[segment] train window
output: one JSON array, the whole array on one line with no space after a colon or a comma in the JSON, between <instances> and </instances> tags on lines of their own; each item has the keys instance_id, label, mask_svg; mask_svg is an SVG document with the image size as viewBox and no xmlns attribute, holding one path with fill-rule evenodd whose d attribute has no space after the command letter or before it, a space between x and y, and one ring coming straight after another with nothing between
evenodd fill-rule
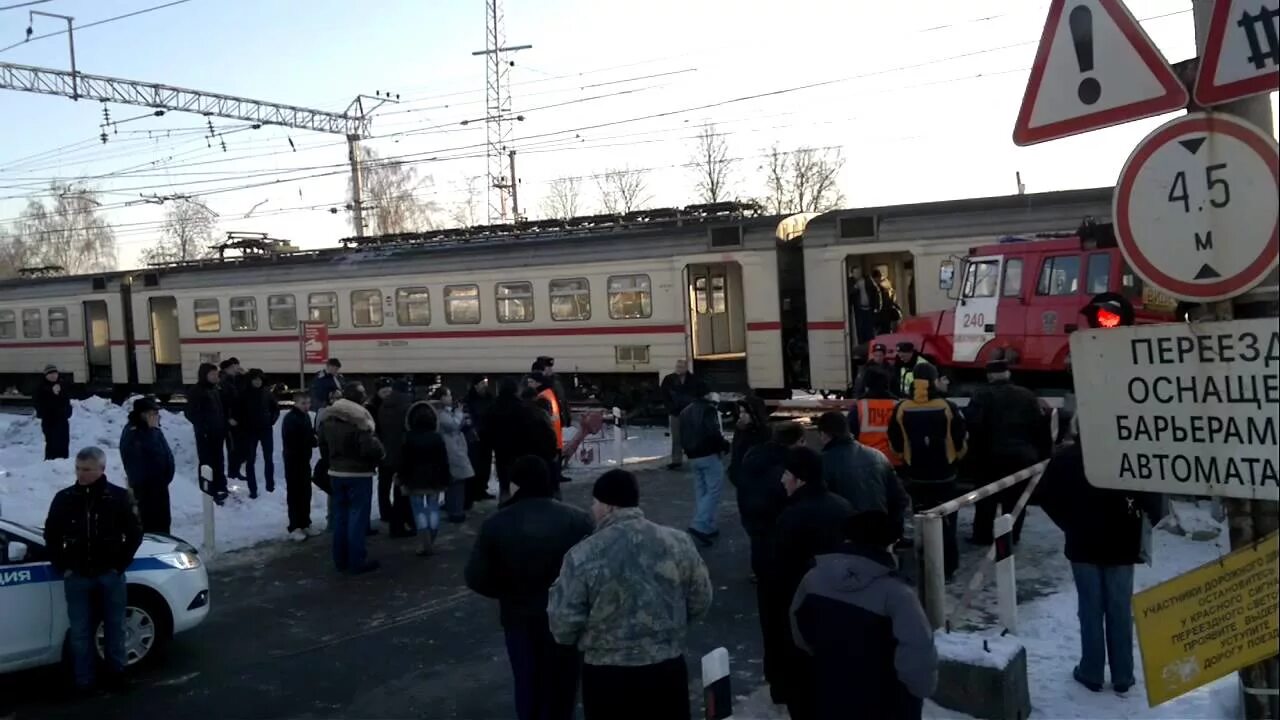
<instances>
[{"instance_id":1,"label":"train window","mask_svg":"<svg viewBox=\"0 0 1280 720\"><path fill-rule=\"evenodd\" d=\"M477 285L472 284L468 285L461 285L445 286L444 291L446 321L450 324L479 324L481 319L479 292Z\"/></svg>"},{"instance_id":2,"label":"train window","mask_svg":"<svg viewBox=\"0 0 1280 720\"><path fill-rule=\"evenodd\" d=\"M700 315L704 315L709 313L709 303L707 289L707 276L699 276L694 279L695 312Z\"/></svg>"},{"instance_id":3,"label":"train window","mask_svg":"<svg viewBox=\"0 0 1280 720\"><path fill-rule=\"evenodd\" d=\"M193 303L193 313L197 332L207 333L208 332L220 332L220 312L218 299L196 299Z\"/></svg>"},{"instance_id":4,"label":"train window","mask_svg":"<svg viewBox=\"0 0 1280 720\"><path fill-rule=\"evenodd\" d=\"M69 333L69 329L67 311L66 307L53 307L48 309L48 313L49 333L50 337L68 337Z\"/></svg>"},{"instance_id":5,"label":"train window","mask_svg":"<svg viewBox=\"0 0 1280 720\"><path fill-rule=\"evenodd\" d=\"M998 271L999 261L995 260L971 262L967 265L963 289L963 297L970 298L994 297L997 291Z\"/></svg>"},{"instance_id":6,"label":"train window","mask_svg":"<svg viewBox=\"0 0 1280 720\"><path fill-rule=\"evenodd\" d=\"M522 281L520 282L503 282L495 284L495 293L497 305L497 318L500 323L531 322L534 318L534 301L532 283Z\"/></svg>"},{"instance_id":7,"label":"train window","mask_svg":"<svg viewBox=\"0 0 1280 720\"><path fill-rule=\"evenodd\" d=\"M396 293L397 321L399 325L404 326L418 325L423 326L430 324L430 297L428 287L409 287L407 288L397 288Z\"/></svg>"},{"instance_id":8,"label":"train window","mask_svg":"<svg viewBox=\"0 0 1280 720\"><path fill-rule=\"evenodd\" d=\"M1004 278L1001 293L1003 297L1020 297L1022 293L1023 266L1024 262L1021 258L1012 258L1006 260L1004 268Z\"/></svg>"},{"instance_id":9,"label":"train window","mask_svg":"<svg viewBox=\"0 0 1280 720\"><path fill-rule=\"evenodd\" d=\"M232 331L257 331L256 297L231 297L230 302L230 322Z\"/></svg>"},{"instance_id":10,"label":"train window","mask_svg":"<svg viewBox=\"0 0 1280 720\"><path fill-rule=\"evenodd\" d=\"M1086 283L1087 293L1092 295L1107 292L1109 287L1110 256L1106 253L1096 253L1089 256L1086 272Z\"/></svg>"},{"instance_id":11,"label":"train window","mask_svg":"<svg viewBox=\"0 0 1280 720\"><path fill-rule=\"evenodd\" d=\"M615 346L615 356L617 364L648 364L650 360L649 346L645 345L626 345L622 346Z\"/></svg>"},{"instance_id":12,"label":"train window","mask_svg":"<svg viewBox=\"0 0 1280 720\"><path fill-rule=\"evenodd\" d=\"M323 322L329 327L337 327L339 323L339 316L337 304L337 292L308 293L308 319L313 322Z\"/></svg>"},{"instance_id":13,"label":"train window","mask_svg":"<svg viewBox=\"0 0 1280 720\"><path fill-rule=\"evenodd\" d=\"M28 338L40 338L43 332L41 318L41 311L37 309L23 309L22 313L23 337Z\"/></svg>"},{"instance_id":14,"label":"train window","mask_svg":"<svg viewBox=\"0 0 1280 720\"><path fill-rule=\"evenodd\" d=\"M1046 259L1043 264L1037 287L1037 295L1046 296L1057 296L1072 295L1079 292L1080 257L1076 256L1059 256Z\"/></svg>"},{"instance_id":15,"label":"train window","mask_svg":"<svg viewBox=\"0 0 1280 720\"><path fill-rule=\"evenodd\" d=\"M357 290L352 292L350 297L351 301L352 323L355 327L379 327L383 325L383 313L381 291L376 290Z\"/></svg>"},{"instance_id":16,"label":"train window","mask_svg":"<svg viewBox=\"0 0 1280 720\"><path fill-rule=\"evenodd\" d=\"M551 316L553 320L589 320L591 316L591 305L589 281L583 277L573 279L554 279L550 281L549 288L551 303Z\"/></svg>"},{"instance_id":17,"label":"train window","mask_svg":"<svg viewBox=\"0 0 1280 720\"><path fill-rule=\"evenodd\" d=\"M295 296L291 294L268 295L268 311L269 325L272 330L289 330L296 329L298 321Z\"/></svg>"},{"instance_id":18,"label":"train window","mask_svg":"<svg viewBox=\"0 0 1280 720\"><path fill-rule=\"evenodd\" d=\"M0 310L0 339L11 339L16 337L16 315L14 311L10 310Z\"/></svg>"},{"instance_id":19,"label":"train window","mask_svg":"<svg viewBox=\"0 0 1280 720\"><path fill-rule=\"evenodd\" d=\"M652 307L651 281L647 274L609 276L607 281L608 291L609 312L611 319L639 319L652 317Z\"/></svg>"},{"instance_id":20,"label":"train window","mask_svg":"<svg viewBox=\"0 0 1280 720\"><path fill-rule=\"evenodd\" d=\"M711 279L711 314L721 314L727 312L726 283L726 278L722 275L713 275Z\"/></svg>"}]
</instances>

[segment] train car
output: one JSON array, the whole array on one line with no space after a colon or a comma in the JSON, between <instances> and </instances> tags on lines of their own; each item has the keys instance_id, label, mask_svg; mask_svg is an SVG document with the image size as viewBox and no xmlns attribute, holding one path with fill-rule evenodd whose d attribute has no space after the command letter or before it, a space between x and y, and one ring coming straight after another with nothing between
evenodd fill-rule
<instances>
[{"instance_id":1,"label":"train car","mask_svg":"<svg viewBox=\"0 0 1280 720\"><path fill-rule=\"evenodd\" d=\"M725 391L750 387L781 392L784 385L779 329L776 237L779 218L755 217L735 209L716 213L655 212L643 221L527 231L480 229L362 240L356 248L195 263L138 272L131 295L138 353L138 381L164 394L194 381L198 364L237 356L245 367L260 367L273 379L298 384L300 369L309 375L317 366L300 368L299 320L327 323L330 355L342 359L344 370L356 376L407 375L459 385L471 376L525 373L537 355L554 356L557 370L597 397L626 404L651 390L679 358L691 358L694 370Z\"/></svg>"},{"instance_id":2,"label":"train car","mask_svg":"<svg viewBox=\"0 0 1280 720\"><path fill-rule=\"evenodd\" d=\"M127 340L131 331L131 317L125 312L131 277L127 273L113 272L100 274L0 281L0 393L29 395L38 387L45 365L56 365L77 396L92 394L121 396L134 381L132 357Z\"/></svg>"},{"instance_id":3,"label":"train car","mask_svg":"<svg viewBox=\"0 0 1280 720\"><path fill-rule=\"evenodd\" d=\"M853 276L879 270L895 290L903 313L909 316L939 311L955 305L946 290L960 263L971 247L996 244L1003 236L1074 232L1086 218L1110 221L1112 187L834 211L809 219L801 239L807 315L808 383L811 388L843 393L853 384L855 360L871 337L859 337L852 309Z\"/></svg>"}]
</instances>

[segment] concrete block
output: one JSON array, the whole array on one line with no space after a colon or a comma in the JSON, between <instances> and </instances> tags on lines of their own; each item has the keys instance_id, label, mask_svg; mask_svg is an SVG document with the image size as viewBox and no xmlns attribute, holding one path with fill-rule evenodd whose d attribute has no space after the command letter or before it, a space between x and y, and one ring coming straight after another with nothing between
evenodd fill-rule
<instances>
[{"instance_id":1,"label":"concrete block","mask_svg":"<svg viewBox=\"0 0 1280 720\"><path fill-rule=\"evenodd\" d=\"M986 636L968 633L947 633L940 631L934 635L939 655L939 673L938 686L932 700L941 706L987 720L1026 720L1032 712L1027 673L1027 657L1025 648L1012 636Z\"/></svg>"}]
</instances>

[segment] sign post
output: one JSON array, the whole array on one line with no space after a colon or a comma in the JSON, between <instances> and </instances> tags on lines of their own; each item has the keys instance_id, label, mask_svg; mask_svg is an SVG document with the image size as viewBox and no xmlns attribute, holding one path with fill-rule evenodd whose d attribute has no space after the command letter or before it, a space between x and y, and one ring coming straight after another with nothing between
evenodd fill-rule
<instances>
[{"instance_id":1,"label":"sign post","mask_svg":"<svg viewBox=\"0 0 1280 720\"><path fill-rule=\"evenodd\" d=\"M299 323L299 354L300 390L305 390L306 364L322 364L326 362L329 354L328 327L325 322L309 322Z\"/></svg>"},{"instance_id":2,"label":"sign post","mask_svg":"<svg viewBox=\"0 0 1280 720\"><path fill-rule=\"evenodd\" d=\"M1277 533L1256 543L1134 595L1131 602L1140 646L1149 706L1156 706L1249 665L1275 656L1280 650L1280 618L1277 614L1280 597Z\"/></svg>"}]
</instances>

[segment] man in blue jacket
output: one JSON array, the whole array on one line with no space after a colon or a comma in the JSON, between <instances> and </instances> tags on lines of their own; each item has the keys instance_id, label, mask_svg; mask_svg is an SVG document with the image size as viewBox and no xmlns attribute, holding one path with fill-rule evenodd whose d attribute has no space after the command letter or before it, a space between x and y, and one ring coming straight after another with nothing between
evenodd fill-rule
<instances>
[{"instance_id":1,"label":"man in blue jacket","mask_svg":"<svg viewBox=\"0 0 1280 720\"><path fill-rule=\"evenodd\" d=\"M172 452L160 427L159 407L150 398L140 398L135 401L119 443L121 457L129 487L137 502L143 531L170 534L171 518L169 488L175 473L175 464Z\"/></svg>"}]
</instances>

